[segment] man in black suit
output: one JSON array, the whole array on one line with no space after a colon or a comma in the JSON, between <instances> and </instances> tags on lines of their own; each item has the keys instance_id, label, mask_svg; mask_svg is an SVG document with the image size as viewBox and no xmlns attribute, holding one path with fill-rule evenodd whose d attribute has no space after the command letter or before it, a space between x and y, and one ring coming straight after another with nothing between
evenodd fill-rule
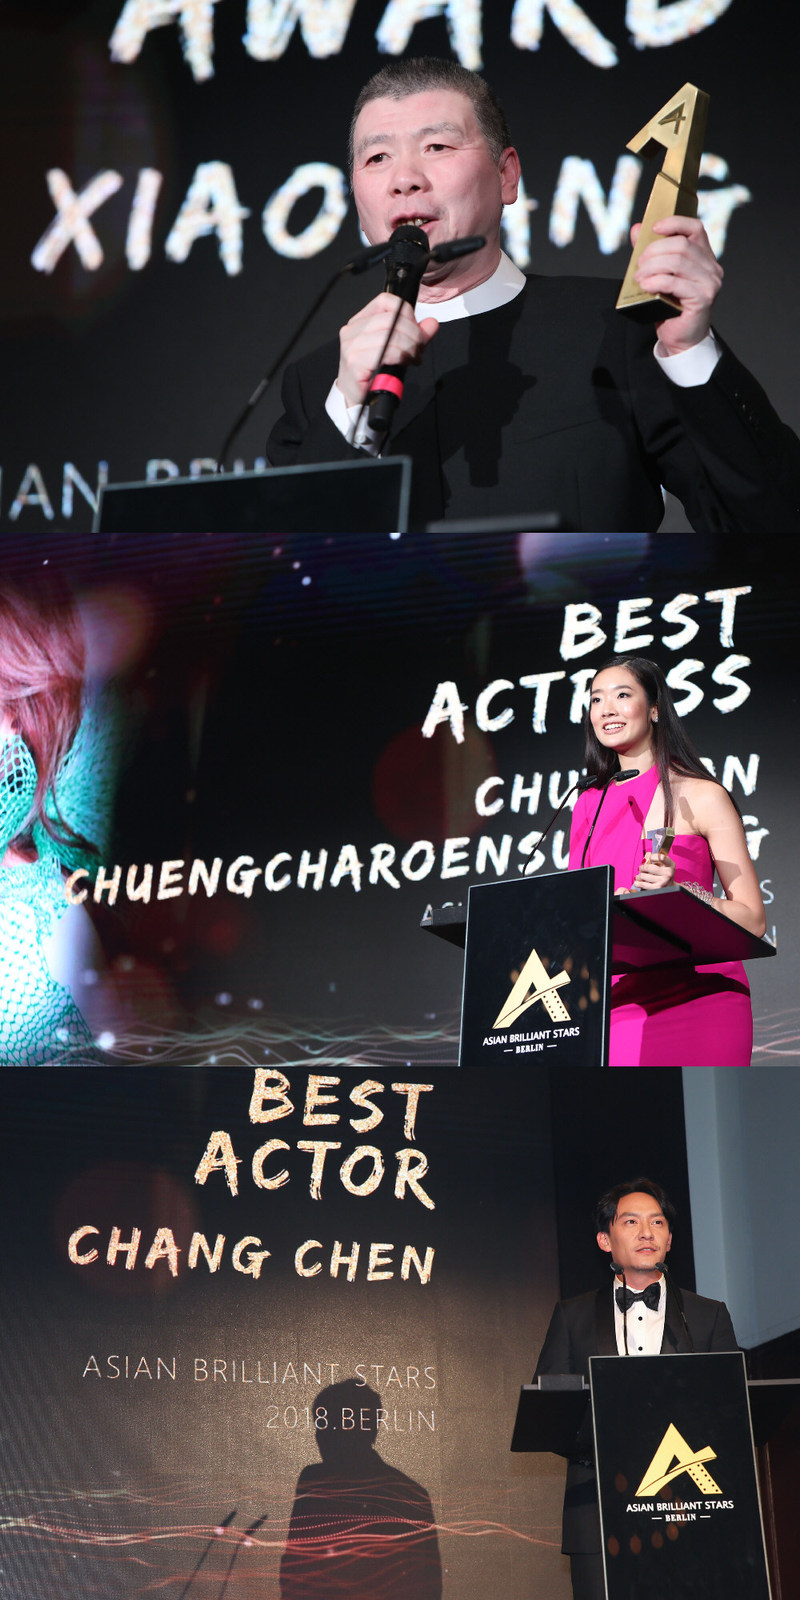
<instances>
[{"instance_id":1,"label":"man in black suit","mask_svg":"<svg viewBox=\"0 0 800 1600\"><path fill-rule=\"evenodd\" d=\"M589 1372L590 1355L644 1355L737 1350L735 1335L726 1305L680 1289L665 1277L665 1258L671 1246L674 1208L659 1185L644 1177L612 1187L598 1202L596 1213L597 1244L609 1257L614 1279L604 1288L556 1304L534 1375ZM570 1556L574 1600L604 1600L599 1516L590 1424L587 1418L575 1459L570 1460L567 1472L562 1531L562 1551Z\"/></svg>"},{"instance_id":2,"label":"man in black suit","mask_svg":"<svg viewBox=\"0 0 800 1600\"><path fill-rule=\"evenodd\" d=\"M433 246L475 234L486 240L476 253L426 268L415 312L404 302L381 363L405 369L405 385L388 442L359 423L358 446L372 453L410 454L413 461L411 524L550 510L572 531L640 531L657 528L663 513L662 483L681 498L694 527L703 532L781 533L800 530L800 443L776 416L762 390L711 331L711 311L723 276L699 220L673 216L658 224L659 237L642 253L637 277L646 292L670 292L681 304L680 313L646 326L615 310L616 286L607 280L525 277L499 248L502 209L516 198L521 166L501 108L483 79L447 59L398 59L371 79L359 97L352 125L353 188L362 228L371 243L386 239L401 223L420 226ZM351 319L334 342L287 369L283 392L285 409L266 446L274 466L354 456L350 439L398 306L397 296L382 292Z\"/></svg>"}]
</instances>

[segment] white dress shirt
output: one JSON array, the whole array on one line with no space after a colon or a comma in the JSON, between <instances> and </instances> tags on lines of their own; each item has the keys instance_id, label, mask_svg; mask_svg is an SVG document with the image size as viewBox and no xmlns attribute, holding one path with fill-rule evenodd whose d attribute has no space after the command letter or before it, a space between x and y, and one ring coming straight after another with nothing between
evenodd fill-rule
<instances>
[{"instance_id":1,"label":"white dress shirt","mask_svg":"<svg viewBox=\"0 0 800 1600\"><path fill-rule=\"evenodd\" d=\"M627 1353L631 1355L655 1355L661 1353L666 1307L666 1284L662 1275L659 1286L660 1291L658 1306L652 1310L641 1301L635 1302L627 1311ZM625 1337L625 1317L616 1300L616 1289L622 1285L621 1277L614 1277L614 1305L615 1329L618 1355L626 1354Z\"/></svg>"}]
</instances>

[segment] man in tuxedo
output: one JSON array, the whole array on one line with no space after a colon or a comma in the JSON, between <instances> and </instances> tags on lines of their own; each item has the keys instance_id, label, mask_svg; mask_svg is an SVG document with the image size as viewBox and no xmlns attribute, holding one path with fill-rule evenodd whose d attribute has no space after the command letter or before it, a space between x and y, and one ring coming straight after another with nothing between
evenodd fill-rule
<instances>
[{"instance_id":1,"label":"man in tuxedo","mask_svg":"<svg viewBox=\"0 0 800 1600\"><path fill-rule=\"evenodd\" d=\"M662 484L678 495L697 531L732 534L800 532L800 441L777 417L760 387L711 330L711 313L723 276L699 220L673 216L657 224L658 236L641 255L637 276L642 290L676 296L681 312L645 324L615 310L616 284L600 279L525 277L499 248L502 208L516 199L521 167L500 105L484 80L450 60L409 58L386 65L360 92L351 129L353 190L363 231L372 244L386 239L403 223L417 226L434 247L476 234L486 241L476 252L442 263L430 262L422 277L416 309L401 301L397 324L398 296L380 292L341 329L339 339L288 368L283 387L284 410L267 443L272 465L344 459L360 452L410 455L413 462L411 525L551 511L572 531L655 530L663 516ZM370 429L361 408L378 364L403 369L404 384L389 438Z\"/></svg>"},{"instance_id":2,"label":"man in tuxedo","mask_svg":"<svg viewBox=\"0 0 800 1600\"><path fill-rule=\"evenodd\" d=\"M590 1355L645 1355L737 1350L737 1342L726 1305L679 1289L666 1275L665 1258L671 1246L674 1209L661 1186L644 1177L610 1188L596 1207L597 1244L608 1256L614 1279L604 1288L556 1304L534 1375L580 1373L588 1377ZM604 1600L600 1530L589 1418L578 1442L578 1455L568 1465L562 1531L562 1551L570 1556L574 1600Z\"/></svg>"}]
</instances>

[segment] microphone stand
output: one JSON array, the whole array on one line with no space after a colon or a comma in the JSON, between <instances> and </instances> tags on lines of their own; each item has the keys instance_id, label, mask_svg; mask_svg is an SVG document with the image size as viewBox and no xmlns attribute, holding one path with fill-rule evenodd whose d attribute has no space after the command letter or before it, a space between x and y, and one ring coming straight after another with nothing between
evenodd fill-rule
<instances>
[{"instance_id":1,"label":"microphone stand","mask_svg":"<svg viewBox=\"0 0 800 1600\"><path fill-rule=\"evenodd\" d=\"M235 1562L241 1549L248 1545L255 1532L268 1520L266 1514L251 1524L241 1536L239 1542L235 1545L219 1595L218 1600L224 1600Z\"/></svg>"},{"instance_id":2,"label":"microphone stand","mask_svg":"<svg viewBox=\"0 0 800 1600\"><path fill-rule=\"evenodd\" d=\"M296 345L339 279L349 272L356 275L368 270L385 258L389 251L389 241L385 241L361 252L338 269L327 282L268 370L261 378L224 439L218 458L217 471L221 474L225 469L225 460L234 441L256 407L277 373Z\"/></svg>"},{"instance_id":3,"label":"microphone stand","mask_svg":"<svg viewBox=\"0 0 800 1600\"><path fill-rule=\"evenodd\" d=\"M599 803L585 842L581 859L581 869L583 869L590 842L601 810L608 791L612 783L619 784L639 776L639 769L621 769L611 775L603 787Z\"/></svg>"},{"instance_id":4,"label":"microphone stand","mask_svg":"<svg viewBox=\"0 0 800 1600\"><path fill-rule=\"evenodd\" d=\"M576 781L568 790L544 830L540 835L535 848L539 850L571 797L576 790L582 790L592 786L595 780L584 775L578 777ZM531 874L533 863L532 858L527 864L522 874L523 877Z\"/></svg>"},{"instance_id":5,"label":"microphone stand","mask_svg":"<svg viewBox=\"0 0 800 1600\"><path fill-rule=\"evenodd\" d=\"M218 1532L228 1528L236 1517L238 1508L234 1509L215 1530L211 1538L203 1551L179 1596L179 1600L184 1600L193 1584L195 1579L212 1548L218 1536Z\"/></svg>"},{"instance_id":6,"label":"microphone stand","mask_svg":"<svg viewBox=\"0 0 800 1600\"><path fill-rule=\"evenodd\" d=\"M694 1353L694 1342L684 1311L682 1292L675 1283L667 1269L665 1261L660 1264L668 1296L672 1296L678 1311L689 1346L689 1352Z\"/></svg>"},{"instance_id":7,"label":"microphone stand","mask_svg":"<svg viewBox=\"0 0 800 1600\"><path fill-rule=\"evenodd\" d=\"M337 281L348 272L357 275L369 270L387 257L393 248L393 238L368 247L340 267L327 282L300 323L267 371L261 378L225 437L217 459L217 473L224 472L226 458L234 441L278 372L327 298ZM428 260L445 262L481 249L486 243L484 236L472 236L463 239L446 242L430 251L420 270L420 276Z\"/></svg>"},{"instance_id":8,"label":"microphone stand","mask_svg":"<svg viewBox=\"0 0 800 1600\"><path fill-rule=\"evenodd\" d=\"M630 1355L628 1340L627 1318L628 1314L627 1297L627 1282L624 1268L612 1259L610 1265L612 1272L621 1278L623 1291L623 1321L624 1353L626 1357ZM615 1293L612 1285L612 1298ZM612 1312L613 1310L613 1297L612 1299Z\"/></svg>"}]
</instances>

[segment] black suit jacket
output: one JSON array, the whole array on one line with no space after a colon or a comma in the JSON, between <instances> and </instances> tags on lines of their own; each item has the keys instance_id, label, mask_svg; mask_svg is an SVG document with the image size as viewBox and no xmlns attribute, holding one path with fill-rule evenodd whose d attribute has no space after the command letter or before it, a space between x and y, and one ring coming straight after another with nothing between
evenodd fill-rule
<instances>
[{"instance_id":1,"label":"black suit jacket","mask_svg":"<svg viewBox=\"0 0 800 1600\"><path fill-rule=\"evenodd\" d=\"M534 1375L578 1372L588 1377L590 1355L617 1355L612 1285L556 1304ZM595 1472L591 1459L591 1429L587 1424L579 1440L578 1451L582 1453L568 1464L562 1530L562 1550L570 1554L599 1552L601 1548ZM738 1348L729 1312L725 1304L681 1290L685 1315L695 1352L734 1351ZM689 1353L691 1346L681 1321L674 1288L668 1294L661 1354Z\"/></svg>"},{"instance_id":2,"label":"black suit jacket","mask_svg":"<svg viewBox=\"0 0 800 1600\"><path fill-rule=\"evenodd\" d=\"M431 521L555 511L572 531L644 531L657 528L663 513L662 484L678 496L697 531L736 533L800 531L800 441L777 417L758 384L727 349L708 384L680 390L664 376L653 357L653 329L615 311L616 285L604 279L529 278L523 291L505 307L441 325L418 367L409 369L387 452L413 457L411 522L417 527ZM286 370L283 388L285 411L268 438L267 454L273 465L342 459L355 454L325 413L325 401L338 367L338 343L332 342Z\"/></svg>"}]
</instances>

